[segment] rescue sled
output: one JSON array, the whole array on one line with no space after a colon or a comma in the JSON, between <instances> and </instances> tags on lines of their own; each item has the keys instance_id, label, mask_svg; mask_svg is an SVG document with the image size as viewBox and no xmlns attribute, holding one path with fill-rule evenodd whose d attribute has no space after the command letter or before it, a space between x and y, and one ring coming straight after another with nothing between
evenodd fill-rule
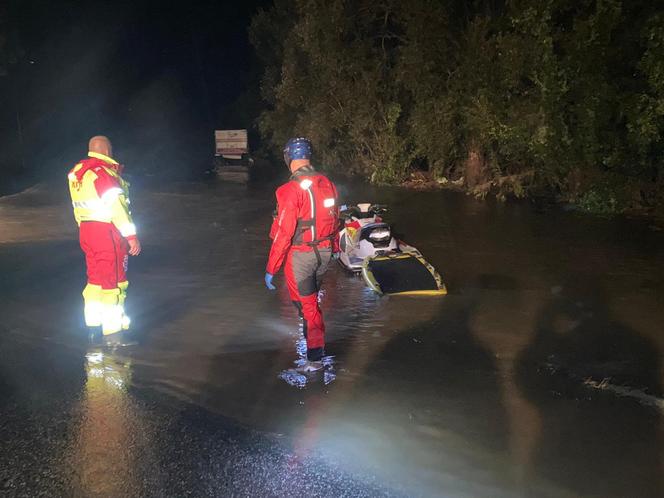
<instances>
[{"instance_id":1,"label":"rescue sled","mask_svg":"<svg viewBox=\"0 0 664 498\"><path fill-rule=\"evenodd\" d=\"M417 249L395 238L392 233L390 225L384 222L381 216L387 210L385 206L374 204L364 203L342 209L341 216L344 221L344 226L339 235L340 253L339 262L348 271L361 272L368 286L380 294L411 294L434 295L446 294L446 290L441 278L434 268L425 260Z\"/></svg>"},{"instance_id":2,"label":"rescue sled","mask_svg":"<svg viewBox=\"0 0 664 498\"><path fill-rule=\"evenodd\" d=\"M362 273L364 279L369 287L379 294L402 295L444 295L448 293L446 287L437 271L426 261L418 251L408 252L390 252L366 258L363 264Z\"/></svg>"}]
</instances>

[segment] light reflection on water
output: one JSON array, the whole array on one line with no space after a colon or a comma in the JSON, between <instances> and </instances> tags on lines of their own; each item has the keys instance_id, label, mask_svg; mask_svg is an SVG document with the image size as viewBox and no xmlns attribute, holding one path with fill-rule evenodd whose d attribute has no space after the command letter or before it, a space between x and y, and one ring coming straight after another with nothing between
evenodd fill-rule
<instances>
[{"instance_id":1,"label":"light reflection on water","mask_svg":"<svg viewBox=\"0 0 664 498\"><path fill-rule=\"evenodd\" d=\"M78 481L73 484L86 496L117 496L129 494L134 486L136 462L133 461L134 452L126 450L134 446L138 435L135 431L140 428L140 412L136 411L127 390L131 375L131 361L127 359L122 360L117 355L105 353L98 347L85 354L87 379L83 388L79 411L78 434L74 436L73 450L71 466L78 469Z\"/></svg>"},{"instance_id":2,"label":"light reflection on water","mask_svg":"<svg viewBox=\"0 0 664 498\"><path fill-rule=\"evenodd\" d=\"M661 394L664 309L663 237L636 224L592 219L555 211L542 216L523 206L489 206L464 197L368 188L361 199L390 204L389 220L442 274L451 293L442 299L379 297L366 288L362 280L334 266L328 273L321 305L326 318L328 353L335 356L333 367L308 377L293 376L292 386L281 376L301 358L300 325L281 276L276 279L278 290L272 294L262 287L272 192L193 188L187 192L138 196L136 212L144 228L145 252L132 262L129 310L135 322L140 344L107 354L92 350L87 357L76 465L81 467L83 486L90 494L123 491L113 473L132 472L133 460L104 457L140 431L140 415L133 411L131 386L156 390L259 429L291 436L296 461L318 453L352 472L366 471L431 496L443 488L452 496L629 496L628 486L638 490L631 496L658 496L661 486L662 417L650 408L581 390L541 375L538 366L548 362L570 377L612 375L622 384ZM49 321L37 311L20 318L7 314L6 321L33 328ZM14 283L26 280L25 274L10 275ZM43 312L57 317L54 305Z\"/></svg>"},{"instance_id":3,"label":"light reflection on water","mask_svg":"<svg viewBox=\"0 0 664 498\"><path fill-rule=\"evenodd\" d=\"M308 373L304 373L299 369L306 364L306 359L302 354L299 359L295 361L295 368L286 369L279 373L278 377L290 386L296 387L301 389L305 388L308 383L313 382L321 382L327 386L336 380L336 375L333 356L326 356L322 358L323 369L317 371ZM305 342L304 355L306 355L306 344ZM301 341L298 340L298 347Z\"/></svg>"},{"instance_id":4,"label":"light reflection on water","mask_svg":"<svg viewBox=\"0 0 664 498\"><path fill-rule=\"evenodd\" d=\"M458 496L500 496L496 489L549 488L562 497L565 493L538 462L538 443L548 429L540 413L551 406L525 393L518 370L543 318L542 311L553 298L550 288L574 288L581 282L595 279L601 282L615 314L626 318L663 345L651 324L664 321L658 308L642 302L639 309L656 320L646 323L620 302L634 287L625 284L645 278L663 263L661 253L644 265L641 248L623 244L603 222L553 212L545 220L522 206L501 206L496 209L463 197L376 189L369 195L391 207L387 220L441 272L451 294L441 299L378 297L359 278L334 267L327 273L321 305L326 319L328 351L336 356L334 382L328 385L322 375L309 377L291 373L300 326L281 277L276 279L278 291L268 294L260 283L268 245L265 235L270 205L259 197L230 200L240 205L247 202L256 209L243 208L218 223L226 228L205 251L205 257L186 256L198 278L189 305L167 323L157 322L153 343L189 368L168 367L143 371L143 380L197 402L204 398L206 407L256 427L292 435L305 448L320 451L355 468L364 466L432 493L442 485L458 491ZM193 211L187 226L194 236L206 237L208 225ZM221 196L206 204L206 209L223 214L227 198ZM139 299L147 293L151 275L143 273L137 280L145 283L133 294ZM623 261L621 275L610 277L611 261ZM171 284L184 276L176 265L172 266ZM623 279L622 285L608 285L611 278ZM600 249L594 241L598 237L605 241ZM154 356L142 349L137 357ZM424 218L420 212L436 213ZM208 266L210 259L220 264Z\"/></svg>"}]
</instances>

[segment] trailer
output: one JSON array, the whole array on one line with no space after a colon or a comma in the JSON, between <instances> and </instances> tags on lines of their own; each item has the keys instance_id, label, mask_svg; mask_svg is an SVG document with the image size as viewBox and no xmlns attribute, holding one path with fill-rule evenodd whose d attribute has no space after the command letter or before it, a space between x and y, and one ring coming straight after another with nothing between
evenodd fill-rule
<instances>
[{"instance_id":1,"label":"trailer","mask_svg":"<svg viewBox=\"0 0 664 498\"><path fill-rule=\"evenodd\" d=\"M238 130L215 130L215 146L214 171L218 178L224 181L239 183L247 183L250 177L250 170L254 160L250 157L248 143L248 135L246 129L240 129Z\"/></svg>"}]
</instances>

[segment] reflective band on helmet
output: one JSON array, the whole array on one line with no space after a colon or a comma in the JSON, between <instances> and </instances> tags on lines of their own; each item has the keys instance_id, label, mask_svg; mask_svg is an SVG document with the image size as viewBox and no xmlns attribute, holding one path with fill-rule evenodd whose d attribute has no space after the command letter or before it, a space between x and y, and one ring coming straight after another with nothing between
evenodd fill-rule
<instances>
[{"instance_id":1,"label":"reflective band on helmet","mask_svg":"<svg viewBox=\"0 0 664 498\"><path fill-rule=\"evenodd\" d=\"M333 198L329 198L324 200L323 204L325 208L333 207L335 204L335 199Z\"/></svg>"},{"instance_id":2,"label":"reflective band on helmet","mask_svg":"<svg viewBox=\"0 0 664 498\"><path fill-rule=\"evenodd\" d=\"M304 190L306 190L310 188L313 182L312 181L308 179L305 179L300 182L300 187Z\"/></svg>"},{"instance_id":3,"label":"reflective band on helmet","mask_svg":"<svg viewBox=\"0 0 664 498\"><path fill-rule=\"evenodd\" d=\"M134 235L136 235L136 228L134 224L132 223L127 223L118 228L118 229L123 237L128 237Z\"/></svg>"}]
</instances>

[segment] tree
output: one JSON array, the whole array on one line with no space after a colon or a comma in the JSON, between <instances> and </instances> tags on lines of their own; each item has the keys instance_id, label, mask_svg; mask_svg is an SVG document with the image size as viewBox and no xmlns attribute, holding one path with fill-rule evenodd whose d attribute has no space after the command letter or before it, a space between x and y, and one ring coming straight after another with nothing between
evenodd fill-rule
<instances>
[{"instance_id":1,"label":"tree","mask_svg":"<svg viewBox=\"0 0 664 498\"><path fill-rule=\"evenodd\" d=\"M464 178L466 187L478 195L526 195L533 189L544 189L597 211L609 211L639 203L654 203L662 189L664 146L664 14L657 4L643 0L545 0L476 1L446 0L380 1L358 0L277 0L271 9L258 13L251 26L252 40L263 61L262 95L267 105L259 120L261 132L277 149L292 135L309 135L326 165L343 173L358 173L376 182L400 183L415 167L427 169L431 177Z\"/></svg>"},{"instance_id":2,"label":"tree","mask_svg":"<svg viewBox=\"0 0 664 498\"><path fill-rule=\"evenodd\" d=\"M379 3L370 1L353 2L312 0L302 0L294 2L279 1L272 10L259 13L252 25L252 39L259 53L266 61L266 70L263 79L263 96L270 107L260 118L260 128L277 149L292 135L308 135L316 145L320 158L327 166L351 173L361 173L378 181L395 181L402 178L409 164L409 145L401 133L402 107L399 101L399 86L392 80L390 72L395 56L390 43L390 17L393 11L392 2Z\"/></svg>"}]
</instances>

